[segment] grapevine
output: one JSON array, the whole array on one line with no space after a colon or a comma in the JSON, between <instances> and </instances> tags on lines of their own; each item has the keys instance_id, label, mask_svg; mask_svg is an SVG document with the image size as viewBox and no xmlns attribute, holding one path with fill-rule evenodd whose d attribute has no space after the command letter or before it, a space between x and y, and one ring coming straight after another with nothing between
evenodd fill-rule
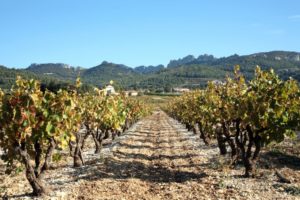
<instances>
[{"instance_id":1,"label":"grapevine","mask_svg":"<svg viewBox=\"0 0 300 200\"><path fill-rule=\"evenodd\" d=\"M166 110L170 116L180 121L188 127L195 124L199 126L201 137L206 144L209 144L208 139L212 137L216 137L221 155L227 154L227 144L231 150L231 159L233 165L241 160L245 167L245 177L255 176L255 167L262 147L272 142L281 142L286 137L292 137L295 135L294 131L299 128L299 121L300 91L297 82L292 79L285 81L281 80L272 70L268 71L263 71L257 66L254 78L247 83L244 77L239 70L239 66L236 66L233 78L227 77L223 83L210 82L204 90L191 92L176 99L167 106Z\"/></svg>"},{"instance_id":2,"label":"grapevine","mask_svg":"<svg viewBox=\"0 0 300 200\"><path fill-rule=\"evenodd\" d=\"M103 140L108 138L110 133L121 133L126 125L127 129L126 121L131 125L145 114L138 102L130 102L125 96L106 96L104 92L96 89L94 93L81 94L77 91L81 84L80 79L77 79L75 86L66 90L60 90L56 93L47 90L43 92L39 82L35 80L27 80L17 77L16 83L11 90L10 94L4 94L0 89L0 146L4 152L1 158L7 163L7 173L11 173L21 164L25 167L26 177L32 187L34 195L39 196L48 192L50 190L43 183L41 175L48 169L51 164L51 159L55 150L60 154L68 147L70 147L70 153L74 159L74 167L81 167L84 163L82 151L86 139L92 134L96 145L96 154L100 151ZM131 103L132 107L128 108L125 106ZM133 114L133 112L139 112L139 114Z\"/></svg>"}]
</instances>

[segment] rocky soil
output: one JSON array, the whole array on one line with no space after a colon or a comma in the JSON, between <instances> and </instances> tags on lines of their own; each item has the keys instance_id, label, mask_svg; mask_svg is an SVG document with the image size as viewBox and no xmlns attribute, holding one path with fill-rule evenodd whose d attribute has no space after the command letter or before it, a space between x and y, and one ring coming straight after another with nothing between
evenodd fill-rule
<instances>
[{"instance_id":1,"label":"rocky soil","mask_svg":"<svg viewBox=\"0 0 300 200\"><path fill-rule=\"evenodd\" d=\"M259 165L258 177L247 179L242 177L244 167L240 165L230 170L227 157L220 157L216 145L206 146L201 141L199 136L187 131L183 126L159 110L152 115L140 121L115 141L108 141L100 155L93 154L93 143L90 139L84 155L87 164L80 168L72 168L72 159L67 157L55 165L45 176L45 183L51 187L52 191L48 196L44 196L43 199L140 199L214 199L300 199L300 158L297 152L291 155L280 150L274 151L270 150L263 152ZM3 163L0 165L0 195L9 199L33 199L29 194L31 190L22 172L17 175L5 175ZM290 179L292 183L281 183L275 173L275 167L279 172Z\"/></svg>"}]
</instances>

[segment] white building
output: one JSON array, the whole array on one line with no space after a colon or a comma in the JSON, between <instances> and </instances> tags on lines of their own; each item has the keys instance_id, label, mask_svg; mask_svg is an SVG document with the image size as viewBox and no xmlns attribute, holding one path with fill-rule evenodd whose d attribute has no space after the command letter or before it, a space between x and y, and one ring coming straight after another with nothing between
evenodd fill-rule
<instances>
[{"instance_id":1,"label":"white building","mask_svg":"<svg viewBox=\"0 0 300 200\"><path fill-rule=\"evenodd\" d=\"M187 88L173 88L174 93L175 92L184 93L184 92L188 92L191 90Z\"/></svg>"},{"instance_id":2,"label":"white building","mask_svg":"<svg viewBox=\"0 0 300 200\"><path fill-rule=\"evenodd\" d=\"M105 91L107 95L116 95L116 93L114 87L112 85L108 85L105 87Z\"/></svg>"},{"instance_id":3,"label":"white building","mask_svg":"<svg viewBox=\"0 0 300 200\"><path fill-rule=\"evenodd\" d=\"M125 91L126 96L138 96L138 92L134 90L129 90L131 91Z\"/></svg>"},{"instance_id":4,"label":"white building","mask_svg":"<svg viewBox=\"0 0 300 200\"><path fill-rule=\"evenodd\" d=\"M136 91L132 91L128 94L130 94L130 96L138 96L138 92Z\"/></svg>"}]
</instances>

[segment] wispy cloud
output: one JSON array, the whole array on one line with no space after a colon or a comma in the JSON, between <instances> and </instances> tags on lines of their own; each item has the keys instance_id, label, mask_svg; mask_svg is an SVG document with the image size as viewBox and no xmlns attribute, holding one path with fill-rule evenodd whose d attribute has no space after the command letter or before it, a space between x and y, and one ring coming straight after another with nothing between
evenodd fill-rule
<instances>
[{"instance_id":1,"label":"wispy cloud","mask_svg":"<svg viewBox=\"0 0 300 200\"><path fill-rule=\"evenodd\" d=\"M296 14L298 15L292 15L288 17L289 20L298 21L300 21L300 14Z\"/></svg>"}]
</instances>

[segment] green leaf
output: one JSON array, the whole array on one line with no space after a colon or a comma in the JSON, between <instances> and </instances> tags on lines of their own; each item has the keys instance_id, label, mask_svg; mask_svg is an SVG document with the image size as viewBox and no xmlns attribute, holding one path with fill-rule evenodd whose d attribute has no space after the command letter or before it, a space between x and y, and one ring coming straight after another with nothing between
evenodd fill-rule
<instances>
[{"instance_id":1,"label":"green leaf","mask_svg":"<svg viewBox=\"0 0 300 200\"><path fill-rule=\"evenodd\" d=\"M52 133L52 132L54 128L52 124L50 123L52 122L48 122L46 127L46 131L48 134Z\"/></svg>"}]
</instances>

